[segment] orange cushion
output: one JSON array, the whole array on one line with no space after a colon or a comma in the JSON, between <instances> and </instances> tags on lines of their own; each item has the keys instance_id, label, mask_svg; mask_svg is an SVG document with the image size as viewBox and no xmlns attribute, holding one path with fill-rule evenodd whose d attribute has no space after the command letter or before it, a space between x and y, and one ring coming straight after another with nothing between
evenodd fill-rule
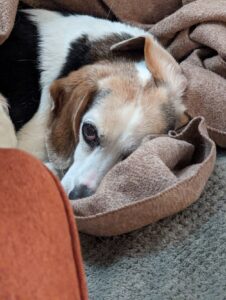
<instances>
[{"instance_id":1,"label":"orange cushion","mask_svg":"<svg viewBox=\"0 0 226 300\"><path fill-rule=\"evenodd\" d=\"M73 215L68 201L57 179L36 159L20 151L14 150L2 149L0 152L0 194L0 299L20 299L53 300L88 299L85 279L80 249L78 234Z\"/></svg>"}]
</instances>

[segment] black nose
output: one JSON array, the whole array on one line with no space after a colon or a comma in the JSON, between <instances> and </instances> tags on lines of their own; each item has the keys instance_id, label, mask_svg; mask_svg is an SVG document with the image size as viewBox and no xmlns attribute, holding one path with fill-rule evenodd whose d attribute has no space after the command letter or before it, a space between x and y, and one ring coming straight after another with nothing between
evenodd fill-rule
<instances>
[{"instance_id":1,"label":"black nose","mask_svg":"<svg viewBox=\"0 0 226 300\"><path fill-rule=\"evenodd\" d=\"M76 186L69 194L68 196L70 200L73 200L86 197L91 196L89 195L93 194L93 190L92 190L85 185L79 185L81 186Z\"/></svg>"}]
</instances>

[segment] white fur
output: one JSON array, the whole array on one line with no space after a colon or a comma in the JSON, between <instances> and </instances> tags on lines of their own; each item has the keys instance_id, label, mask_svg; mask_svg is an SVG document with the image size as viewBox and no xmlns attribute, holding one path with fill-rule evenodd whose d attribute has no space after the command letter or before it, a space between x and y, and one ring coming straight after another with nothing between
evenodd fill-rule
<instances>
[{"instance_id":1,"label":"white fur","mask_svg":"<svg viewBox=\"0 0 226 300\"><path fill-rule=\"evenodd\" d=\"M150 71L148 69L146 65L145 61L140 61L142 62L135 63L136 70L137 70L140 81L141 82L144 87L150 79L151 80L152 75Z\"/></svg>"},{"instance_id":2,"label":"white fur","mask_svg":"<svg viewBox=\"0 0 226 300\"><path fill-rule=\"evenodd\" d=\"M85 184L90 189L94 191L98 186L102 178L119 159L124 152L127 152L127 149L136 148L140 142L137 138L135 142L132 135L141 122L142 118L142 109L140 105L136 104L128 104L122 107L121 113L117 118L119 125L119 132L117 132L117 127L111 129L114 137L113 141L109 141L102 147L98 147L91 151L83 139L80 128L80 138L74 154L74 162L65 175L62 180L62 184L68 195L73 189ZM95 124L99 130L99 135L103 129L103 125L101 126L103 117L103 113L97 104L84 115L83 122L91 122ZM122 135L120 134L122 128L124 129Z\"/></svg>"},{"instance_id":3,"label":"white fur","mask_svg":"<svg viewBox=\"0 0 226 300\"><path fill-rule=\"evenodd\" d=\"M15 148L17 145L17 140L14 127L8 114L8 109L6 99L0 94L0 139L0 148Z\"/></svg>"},{"instance_id":4,"label":"white fur","mask_svg":"<svg viewBox=\"0 0 226 300\"><path fill-rule=\"evenodd\" d=\"M75 188L77 188L82 185L86 185L91 190L95 191L101 180L108 170L117 162L118 158L118 152L109 150L109 148L105 149L97 148L93 151L88 153L84 151L82 143L79 143L74 154L74 162L65 175L62 180L62 184L65 190L68 194Z\"/></svg>"},{"instance_id":5,"label":"white fur","mask_svg":"<svg viewBox=\"0 0 226 300\"><path fill-rule=\"evenodd\" d=\"M32 154L38 158L42 160L47 160L47 154L45 144L45 139L48 123L48 119L50 111L51 105L51 101L48 88L47 87L42 90L40 105L38 111L28 123L23 126L20 130L17 135L18 141L18 148L28 152Z\"/></svg>"}]
</instances>

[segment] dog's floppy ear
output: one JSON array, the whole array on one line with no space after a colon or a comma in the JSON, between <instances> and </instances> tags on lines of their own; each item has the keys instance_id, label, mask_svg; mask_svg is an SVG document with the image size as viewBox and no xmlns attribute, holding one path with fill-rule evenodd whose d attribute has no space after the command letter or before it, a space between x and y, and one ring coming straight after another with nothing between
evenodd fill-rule
<instances>
[{"instance_id":1,"label":"dog's floppy ear","mask_svg":"<svg viewBox=\"0 0 226 300\"><path fill-rule=\"evenodd\" d=\"M67 111L69 115L73 118L73 125L76 135L78 134L79 126L81 119L94 95L97 89L95 80L91 77L86 72L80 71L76 71L71 73L68 77L60 79L54 81L50 88L50 93L52 98L54 102L53 111L53 115L58 116L64 114L64 111Z\"/></svg>"},{"instance_id":2,"label":"dog's floppy ear","mask_svg":"<svg viewBox=\"0 0 226 300\"><path fill-rule=\"evenodd\" d=\"M72 89L68 86L67 81L69 79L65 78L61 78L63 79L58 79L54 81L53 82L50 87L50 94L53 101L52 106L52 110L56 116L59 112L60 112L64 104L68 102L71 94Z\"/></svg>"},{"instance_id":3,"label":"dog's floppy ear","mask_svg":"<svg viewBox=\"0 0 226 300\"><path fill-rule=\"evenodd\" d=\"M61 165L70 158L78 141L80 124L83 115L87 109L89 104L93 98L97 88L96 85L95 76L90 75L88 71L80 69L82 70L72 72L70 75L64 78L54 81L50 88L50 94L54 102L54 106L52 111L50 123L50 131L48 139L48 146L52 155L53 151L58 161L54 161L56 165Z\"/></svg>"}]
</instances>

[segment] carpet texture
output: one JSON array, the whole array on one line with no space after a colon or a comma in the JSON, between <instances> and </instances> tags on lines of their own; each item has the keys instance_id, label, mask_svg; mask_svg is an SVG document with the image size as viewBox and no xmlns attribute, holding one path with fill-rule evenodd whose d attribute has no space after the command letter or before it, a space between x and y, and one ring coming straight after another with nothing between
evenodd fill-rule
<instances>
[{"instance_id":1,"label":"carpet texture","mask_svg":"<svg viewBox=\"0 0 226 300\"><path fill-rule=\"evenodd\" d=\"M226 150L219 152L215 169L200 199L194 204L184 211L157 223L153 224L129 234L111 238L97 238L81 234L81 240L88 284L90 300L128 300L134 299L149 300L186 299L221 300L226 299Z\"/></svg>"}]
</instances>

